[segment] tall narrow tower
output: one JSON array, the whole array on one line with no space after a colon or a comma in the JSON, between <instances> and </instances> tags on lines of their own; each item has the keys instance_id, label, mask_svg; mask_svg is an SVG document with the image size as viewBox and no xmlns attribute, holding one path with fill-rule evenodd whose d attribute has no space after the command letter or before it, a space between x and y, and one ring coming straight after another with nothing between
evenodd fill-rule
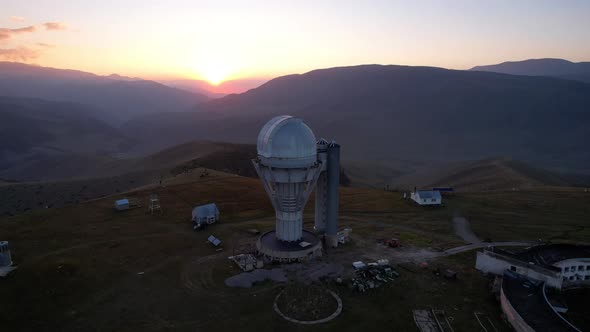
<instances>
[{"instance_id":1,"label":"tall narrow tower","mask_svg":"<svg viewBox=\"0 0 590 332\"><path fill-rule=\"evenodd\" d=\"M328 196L328 184L327 167L328 157L327 153L329 144L325 139L321 138L317 143L317 153L318 159L321 163L321 172L318 178L315 193L315 220L314 229L317 234L323 235L326 229Z\"/></svg>"},{"instance_id":2,"label":"tall narrow tower","mask_svg":"<svg viewBox=\"0 0 590 332\"><path fill-rule=\"evenodd\" d=\"M322 166L321 173L318 179L316 190L315 229L316 233L325 235L326 245L332 247L337 247L338 243L337 233L338 231L338 211L339 193L338 193L340 173L340 146L334 142L330 143L321 138L317 143L318 160L321 161Z\"/></svg>"}]
</instances>

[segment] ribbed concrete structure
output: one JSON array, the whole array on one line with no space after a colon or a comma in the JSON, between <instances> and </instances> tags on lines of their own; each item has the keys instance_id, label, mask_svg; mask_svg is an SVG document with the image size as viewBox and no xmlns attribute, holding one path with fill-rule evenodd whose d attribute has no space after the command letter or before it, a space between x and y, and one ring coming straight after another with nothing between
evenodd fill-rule
<instances>
[{"instance_id":1,"label":"ribbed concrete structure","mask_svg":"<svg viewBox=\"0 0 590 332\"><path fill-rule=\"evenodd\" d=\"M272 119L263 127L259 135L257 144L258 158L253 163L275 210L276 216L276 227L275 232L277 240L290 242L299 241L302 237L302 217L303 209L316 182L321 169L321 164L317 162L316 139L311 129L300 120L289 116L280 116Z\"/></svg>"},{"instance_id":2,"label":"ribbed concrete structure","mask_svg":"<svg viewBox=\"0 0 590 332\"><path fill-rule=\"evenodd\" d=\"M258 157L252 161L275 210L276 218L275 230L262 234L257 243L258 251L273 260L286 261L300 260L321 255L322 243L316 235L325 236L326 243L333 247L337 246L338 192L340 170L339 159L339 146L334 143L329 143L323 139L317 142L314 133L302 120L288 116L278 116L266 123L260 131L257 142ZM317 182L316 197L315 234L303 229L303 209Z\"/></svg>"}]
</instances>

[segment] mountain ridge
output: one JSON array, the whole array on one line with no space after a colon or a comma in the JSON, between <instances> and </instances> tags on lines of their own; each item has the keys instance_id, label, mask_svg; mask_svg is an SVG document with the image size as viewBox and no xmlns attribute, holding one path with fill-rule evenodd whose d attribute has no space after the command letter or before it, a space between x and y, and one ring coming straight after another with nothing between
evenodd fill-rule
<instances>
[{"instance_id":1,"label":"mountain ridge","mask_svg":"<svg viewBox=\"0 0 590 332\"><path fill-rule=\"evenodd\" d=\"M69 101L88 105L96 109L95 117L114 125L118 125L135 117L151 113L164 113L172 111L189 111L199 104L209 99L207 96L188 92L170 87L154 81L138 79L112 75L102 76L82 71L36 66L12 62L0 62L0 94L5 96L29 98L38 98L53 101Z\"/></svg>"},{"instance_id":2,"label":"mountain ridge","mask_svg":"<svg viewBox=\"0 0 590 332\"><path fill-rule=\"evenodd\" d=\"M544 58L540 59L530 59L519 61L509 61L493 65L486 65L473 67L470 71L482 71L495 72L514 75L543 76L574 80L590 83L590 62L572 62L564 59L552 58Z\"/></svg>"},{"instance_id":3,"label":"mountain ridge","mask_svg":"<svg viewBox=\"0 0 590 332\"><path fill-rule=\"evenodd\" d=\"M575 168L587 170L585 163L590 162L590 155L582 142L590 139L590 84L548 77L518 76L498 73L454 70L432 67L366 65L315 70L304 74L279 77L244 93L212 100L202 105L198 112L148 116L123 126L127 132L141 138L156 133L173 141L184 141L205 139L238 143L253 143L260 128L273 116L287 114L303 118L318 136L339 141L349 159L439 161L474 159L503 155L553 168Z\"/></svg>"}]
</instances>

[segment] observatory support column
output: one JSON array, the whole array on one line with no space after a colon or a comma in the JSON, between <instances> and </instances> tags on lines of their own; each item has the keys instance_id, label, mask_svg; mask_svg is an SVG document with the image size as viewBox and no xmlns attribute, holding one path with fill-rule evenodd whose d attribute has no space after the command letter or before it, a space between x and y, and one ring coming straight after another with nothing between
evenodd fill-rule
<instances>
[{"instance_id":1,"label":"observatory support column","mask_svg":"<svg viewBox=\"0 0 590 332\"><path fill-rule=\"evenodd\" d=\"M338 239L337 235L338 229L339 188L340 170L340 147L337 143L332 143L328 146L327 155L328 162L327 165L327 201L326 224L326 244L331 247L337 247L338 243Z\"/></svg>"},{"instance_id":2,"label":"observatory support column","mask_svg":"<svg viewBox=\"0 0 590 332\"><path fill-rule=\"evenodd\" d=\"M327 210L327 192L328 188L327 167L327 152L328 142L322 139L317 143L317 151L318 161L321 162L321 172L318 178L315 191L315 219L314 229L317 235L323 235L325 232L327 216L326 214Z\"/></svg>"},{"instance_id":3,"label":"observatory support column","mask_svg":"<svg viewBox=\"0 0 590 332\"><path fill-rule=\"evenodd\" d=\"M326 223L327 217L326 213L327 209L327 174L324 170L320 175L317 182L315 194L316 195L315 202L315 220L314 229L316 234L320 235L325 233Z\"/></svg>"}]
</instances>

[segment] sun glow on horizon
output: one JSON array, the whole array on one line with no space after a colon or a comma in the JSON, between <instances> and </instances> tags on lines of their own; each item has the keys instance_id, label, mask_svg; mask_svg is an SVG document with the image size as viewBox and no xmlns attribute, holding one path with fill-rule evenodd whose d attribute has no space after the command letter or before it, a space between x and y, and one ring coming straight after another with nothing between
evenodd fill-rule
<instances>
[{"instance_id":1,"label":"sun glow on horizon","mask_svg":"<svg viewBox=\"0 0 590 332\"><path fill-rule=\"evenodd\" d=\"M228 61L221 58L211 58L203 61L196 66L196 70L197 75L208 82L212 85L216 86L229 79L231 74L231 67Z\"/></svg>"}]
</instances>

